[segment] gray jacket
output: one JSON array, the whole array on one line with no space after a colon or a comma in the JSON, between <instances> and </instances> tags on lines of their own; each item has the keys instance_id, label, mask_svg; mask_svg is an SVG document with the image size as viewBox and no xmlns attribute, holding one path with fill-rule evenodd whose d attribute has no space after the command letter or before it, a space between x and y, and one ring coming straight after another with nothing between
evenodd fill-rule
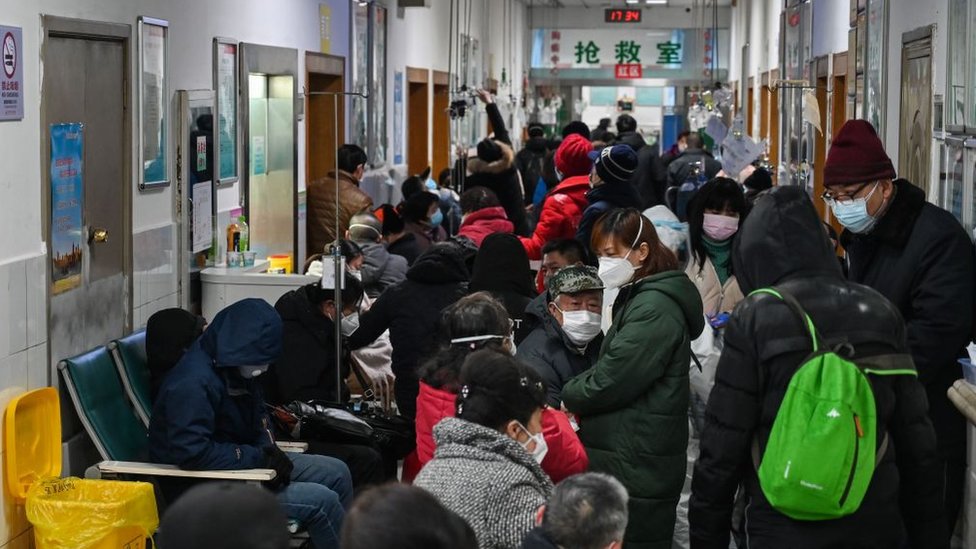
<instances>
[{"instance_id":1,"label":"gray jacket","mask_svg":"<svg viewBox=\"0 0 976 549\"><path fill-rule=\"evenodd\" d=\"M407 261L404 257L389 253L383 244L375 242L356 242L363 249L364 262L361 268L362 280L365 293L371 298L376 298L387 288L404 280L408 269Z\"/></svg>"},{"instance_id":2,"label":"gray jacket","mask_svg":"<svg viewBox=\"0 0 976 549\"><path fill-rule=\"evenodd\" d=\"M535 514L539 507L545 504L551 494L553 486L549 478L535 461L517 442L495 430L458 418L446 418L434 427L433 435L437 446L433 460L428 463L416 478L414 484L430 492L446 507L464 518L475 531L481 549L518 549L525 535L534 527Z\"/></svg>"}]
</instances>

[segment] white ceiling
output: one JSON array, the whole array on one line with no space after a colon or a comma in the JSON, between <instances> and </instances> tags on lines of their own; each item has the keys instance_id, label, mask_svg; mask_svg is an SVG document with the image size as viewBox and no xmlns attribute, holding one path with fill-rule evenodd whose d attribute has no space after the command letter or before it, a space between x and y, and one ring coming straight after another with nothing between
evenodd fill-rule
<instances>
[{"instance_id":1,"label":"white ceiling","mask_svg":"<svg viewBox=\"0 0 976 549\"><path fill-rule=\"evenodd\" d=\"M526 0L526 4L530 6L543 6L596 8L599 9L610 7L645 7L643 0L637 4L628 4L623 0ZM699 5L706 4L710 7L712 0L668 0L667 5L673 7L692 7L697 4ZM732 4L734 0L714 0L721 6L728 6Z\"/></svg>"}]
</instances>

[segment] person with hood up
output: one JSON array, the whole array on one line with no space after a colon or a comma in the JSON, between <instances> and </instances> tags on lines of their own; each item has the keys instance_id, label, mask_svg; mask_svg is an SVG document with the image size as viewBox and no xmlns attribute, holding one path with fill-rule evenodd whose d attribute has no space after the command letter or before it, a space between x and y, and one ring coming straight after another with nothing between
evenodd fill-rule
<instances>
[{"instance_id":1,"label":"person with hood up","mask_svg":"<svg viewBox=\"0 0 976 549\"><path fill-rule=\"evenodd\" d=\"M276 476L268 483L288 517L305 525L316 548L337 548L343 516L352 499L352 485L348 467L337 459L309 454L285 454L274 443L259 382L255 378L266 372L280 357L282 350L282 322L277 312L263 300L251 298L236 302L217 314L208 328L167 375L155 400L149 428L149 449L151 462L174 465L191 470L275 469ZM168 499L175 499L175 494L167 493ZM183 484L171 488L185 488Z\"/></svg>"},{"instance_id":2,"label":"person with hood up","mask_svg":"<svg viewBox=\"0 0 976 549\"><path fill-rule=\"evenodd\" d=\"M531 300L536 297L528 258L522 246L515 236L506 234L492 234L485 239L476 256L470 285L470 292L485 291L493 295L503 303L515 327L515 343L521 343L527 333L522 324L524 313Z\"/></svg>"},{"instance_id":3,"label":"person with hood up","mask_svg":"<svg viewBox=\"0 0 976 549\"><path fill-rule=\"evenodd\" d=\"M372 206L372 199L359 187L368 161L365 151L355 144L344 144L338 148L338 179L335 172L330 172L327 177L310 182L307 189L307 256L328 252L327 246L345 233L348 228L350 218L356 214L368 211ZM339 234L335 233L337 216ZM338 212L337 208L337 192L336 185L338 185Z\"/></svg>"},{"instance_id":4,"label":"person with hood up","mask_svg":"<svg viewBox=\"0 0 976 549\"><path fill-rule=\"evenodd\" d=\"M734 180L727 178L715 178L704 185L693 198L689 206L689 225L691 245L691 259L685 272L698 289L702 299L704 312L709 318L724 312L731 312L744 296L737 283L732 262L732 250L734 239L748 212L748 206L739 186Z\"/></svg>"},{"instance_id":5,"label":"person with hood up","mask_svg":"<svg viewBox=\"0 0 976 549\"><path fill-rule=\"evenodd\" d=\"M150 374L150 397L154 400L166 375L179 361L191 345L203 332L206 323L203 318L180 308L169 308L157 312L149 317L146 327L146 359Z\"/></svg>"},{"instance_id":6,"label":"person with hood up","mask_svg":"<svg viewBox=\"0 0 976 549\"><path fill-rule=\"evenodd\" d=\"M417 449L413 459L404 460L403 481L411 481L423 466L432 459L435 449L433 431L436 424L446 417L454 417L456 397L460 391L459 379L461 367L466 357L481 349L490 349L501 353L512 354L514 346L510 321L504 307L487 293L479 292L465 297L444 311L440 322L438 351L421 367L420 392L417 401L416 435ZM571 475L585 471L588 464L585 452L566 415L547 406L542 415L543 436L549 451L541 463L543 470L556 482Z\"/></svg>"},{"instance_id":7,"label":"person with hood up","mask_svg":"<svg viewBox=\"0 0 976 549\"><path fill-rule=\"evenodd\" d=\"M408 266L406 258L390 253L382 241L382 222L371 213L354 215L350 220L349 229L346 233L346 238L358 245L362 252L363 261L359 270L364 291L370 298L374 299L387 289L405 279Z\"/></svg>"},{"instance_id":8,"label":"person with hood up","mask_svg":"<svg viewBox=\"0 0 976 549\"><path fill-rule=\"evenodd\" d=\"M414 421L417 394L419 390L419 380L416 370L421 359L434 345L437 323L442 310L465 295L470 275L466 262L468 253L456 242L434 244L408 271L406 280L390 288L377 299L370 310L360 315L360 326L348 339L349 349L354 350L367 346L388 330L393 347L392 368L396 378L394 390L399 414L409 420Z\"/></svg>"},{"instance_id":9,"label":"person with hood up","mask_svg":"<svg viewBox=\"0 0 976 549\"><path fill-rule=\"evenodd\" d=\"M439 201L437 195L423 191L413 195L400 206L400 214L404 223L405 231L412 234L415 238L421 253L425 252L434 242L441 242L447 239L447 233L441 225L444 217L439 208Z\"/></svg>"},{"instance_id":10,"label":"person with hood up","mask_svg":"<svg viewBox=\"0 0 976 549\"><path fill-rule=\"evenodd\" d=\"M692 132L686 137L687 148L668 165L667 186L672 187L679 187L692 176L697 166L704 170L704 179L709 180L715 177L722 168L721 163L714 159L712 155L704 149L704 143L701 135L696 132Z\"/></svg>"},{"instance_id":11,"label":"person with hood up","mask_svg":"<svg viewBox=\"0 0 976 549\"><path fill-rule=\"evenodd\" d=\"M663 549L671 547L678 500L685 479L688 426L690 344L704 329L704 317L698 291L680 268L673 253L660 242L651 222L634 209L620 209L603 216L595 227L591 245L600 257L599 276L607 287L620 289L613 307L614 321L604 340L595 365L564 384L561 395L564 408L579 417L580 436L590 459L590 469L617 477L629 491L629 516L641 518L628 523L624 546L633 549Z\"/></svg>"},{"instance_id":12,"label":"person with hood up","mask_svg":"<svg viewBox=\"0 0 976 549\"><path fill-rule=\"evenodd\" d=\"M529 231L519 173L515 164L515 155L507 128L501 115L489 92L479 89L478 96L486 104L486 110L495 137L486 138L477 144L477 156L467 159L466 164L467 174L464 187L485 186L497 194L509 220L515 225L515 233L519 235L527 235Z\"/></svg>"},{"instance_id":13,"label":"person with hood up","mask_svg":"<svg viewBox=\"0 0 976 549\"><path fill-rule=\"evenodd\" d=\"M537 124L530 124L527 131L528 139L522 149L516 154L515 161L522 183L525 206L531 205L535 190L542 175L546 156L549 151L549 140L545 138L544 128Z\"/></svg>"},{"instance_id":14,"label":"person with hood up","mask_svg":"<svg viewBox=\"0 0 976 549\"><path fill-rule=\"evenodd\" d=\"M406 259L408 267L413 265L417 258L423 253L420 240L411 232L406 231L405 224L400 214L395 207L389 204L384 204L372 212L382 224L383 243L387 246L387 251L391 254L400 256Z\"/></svg>"},{"instance_id":15,"label":"person with hood up","mask_svg":"<svg viewBox=\"0 0 976 549\"><path fill-rule=\"evenodd\" d=\"M517 357L524 363L535 369L546 382L548 404L558 409L561 405L560 393L566 382L588 369L596 362L603 339L601 324L604 285L598 275L597 269L589 266L567 266L553 275L548 286L547 305L542 322L533 329L519 347Z\"/></svg>"},{"instance_id":16,"label":"person with hood up","mask_svg":"<svg viewBox=\"0 0 976 549\"><path fill-rule=\"evenodd\" d=\"M537 374L511 357L493 350L481 350L472 354L464 361L459 380L460 389L456 402L456 416L443 419L434 427L435 455L419 474L414 484L434 495L445 507L461 516L474 528L481 549L518 549L527 533L533 528L536 512L549 499L553 484L540 465L549 451L543 435L542 417L545 404L545 388Z\"/></svg>"},{"instance_id":17,"label":"person with hood up","mask_svg":"<svg viewBox=\"0 0 976 549\"><path fill-rule=\"evenodd\" d=\"M640 209L645 209L660 204L664 204L664 198L667 182L667 171L660 157L657 145L648 145L643 136L638 133L638 125L636 119L628 114L622 114L617 118L616 125L618 132L616 143L629 145L637 154L638 165L630 181L631 185L637 190L641 199Z\"/></svg>"},{"instance_id":18,"label":"person with hood up","mask_svg":"<svg viewBox=\"0 0 976 549\"><path fill-rule=\"evenodd\" d=\"M542 255L541 249L548 242L555 239L571 238L575 235L587 204L586 194L590 190L589 179L592 163L589 154L592 150L590 142L579 135L573 134L563 140L555 154L555 167L562 180L546 197L539 216L539 220L532 235L528 237L519 237L530 260L540 260Z\"/></svg>"},{"instance_id":19,"label":"person with hood up","mask_svg":"<svg viewBox=\"0 0 976 549\"><path fill-rule=\"evenodd\" d=\"M947 396L947 389L963 375L957 358L968 356L965 349L974 336L974 282L976 275L973 244L963 227L950 213L926 201L925 192L905 179L897 179L892 163L873 127L864 120L850 120L841 128L828 153L824 169L825 192L823 197L836 219L845 227L840 236L841 243L848 255L849 279L874 288L896 305L905 320L909 347L928 397L929 415L936 430L940 457L943 463L946 509L950 532L954 530L963 502L966 473L966 421Z\"/></svg>"},{"instance_id":20,"label":"person with hood up","mask_svg":"<svg viewBox=\"0 0 976 549\"><path fill-rule=\"evenodd\" d=\"M619 144L589 153L594 163L589 178L592 189L586 193L587 204L577 230L576 237L592 254L598 251L589 249L593 227L605 213L618 208L638 208L641 202L639 195L630 182L638 165L638 157L629 145Z\"/></svg>"},{"instance_id":21,"label":"person with hood up","mask_svg":"<svg viewBox=\"0 0 976 549\"><path fill-rule=\"evenodd\" d=\"M885 432L889 438L887 451L878 450L879 459L861 505L854 514L834 520L796 521L773 508L759 485L752 448L764 451L775 419L794 373L811 353L809 330L785 301L766 293L748 296L734 312L725 330L725 343L707 409L700 456L695 467L689 511L692 548L728 548L735 493L741 482L748 505L743 524L750 547L832 548L837 547L879 548L948 548L948 531L941 498L942 474L932 425L926 414L926 393L916 377L905 375L867 375L877 408L877 439L869 442L880 448ZM908 352L905 326L896 307L875 290L845 280L806 192L801 187L776 187L759 200L742 227L733 250L733 261L743 292L773 287L795 298L827 345L844 343L855 359Z\"/></svg>"},{"instance_id":22,"label":"person with hood up","mask_svg":"<svg viewBox=\"0 0 976 549\"><path fill-rule=\"evenodd\" d=\"M508 219L495 193L486 187L470 187L461 195L461 207L463 214L459 235L470 239L478 247L488 235L496 233L504 233L511 234L514 230L514 226Z\"/></svg>"}]
</instances>

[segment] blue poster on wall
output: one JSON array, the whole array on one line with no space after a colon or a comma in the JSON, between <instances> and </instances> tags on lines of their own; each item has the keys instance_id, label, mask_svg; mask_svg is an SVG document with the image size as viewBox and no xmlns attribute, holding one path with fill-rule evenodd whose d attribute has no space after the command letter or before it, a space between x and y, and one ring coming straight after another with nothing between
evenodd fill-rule
<instances>
[{"instance_id":1,"label":"blue poster on wall","mask_svg":"<svg viewBox=\"0 0 976 549\"><path fill-rule=\"evenodd\" d=\"M403 99L403 71L396 71L394 82L394 122L393 137L394 165L399 165L403 163L403 147L404 138L403 134L404 122Z\"/></svg>"},{"instance_id":2,"label":"blue poster on wall","mask_svg":"<svg viewBox=\"0 0 976 549\"><path fill-rule=\"evenodd\" d=\"M83 195L83 125L79 123L51 125L50 162L51 197L51 251L53 295L76 288L81 285L83 229L82 211Z\"/></svg>"}]
</instances>

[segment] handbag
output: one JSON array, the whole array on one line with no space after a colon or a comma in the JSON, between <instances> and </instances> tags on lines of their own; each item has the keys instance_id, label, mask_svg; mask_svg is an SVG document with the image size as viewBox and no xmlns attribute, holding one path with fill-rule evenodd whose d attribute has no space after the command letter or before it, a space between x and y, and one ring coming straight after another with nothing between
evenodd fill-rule
<instances>
[{"instance_id":1,"label":"handbag","mask_svg":"<svg viewBox=\"0 0 976 549\"><path fill-rule=\"evenodd\" d=\"M371 444L374 437L374 429L366 421L345 409L317 401L304 402L294 401L284 407L276 406L272 408L272 415L280 427L295 439L316 440L348 444Z\"/></svg>"}]
</instances>

